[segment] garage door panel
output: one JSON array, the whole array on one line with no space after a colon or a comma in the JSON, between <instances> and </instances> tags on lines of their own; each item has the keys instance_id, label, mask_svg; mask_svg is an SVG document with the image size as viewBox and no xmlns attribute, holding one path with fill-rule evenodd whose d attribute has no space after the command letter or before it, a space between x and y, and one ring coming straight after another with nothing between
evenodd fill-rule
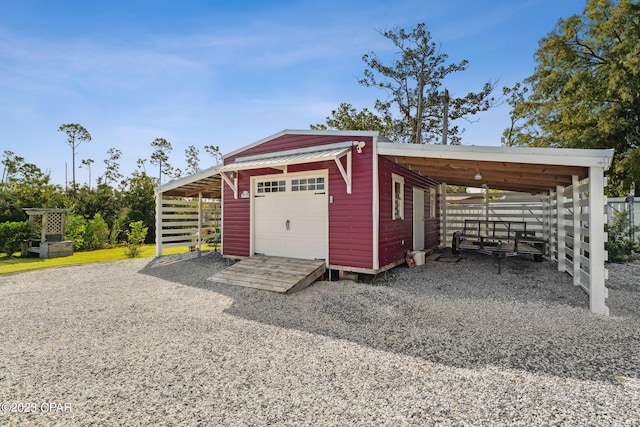
<instances>
[{"instance_id":1,"label":"garage door panel","mask_svg":"<svg viewBox=\"0 0 640 427\"><path fill-rule=\"evenodd\" d=\"M327 258L328 242L328 198L326 190L326 177L316 174L307 176L273 177L256 178L254 185L254 252L267 255L292 257L310 259L323 259Z\"/></svg>"}]
</instances>

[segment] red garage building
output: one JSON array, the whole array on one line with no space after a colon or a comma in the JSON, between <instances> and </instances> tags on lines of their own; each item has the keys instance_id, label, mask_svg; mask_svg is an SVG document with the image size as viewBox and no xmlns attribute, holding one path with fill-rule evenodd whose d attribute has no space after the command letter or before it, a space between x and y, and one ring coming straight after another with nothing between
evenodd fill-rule
<instances>
[{"instance_id":1,"label":"red garage building","mask_svg":"<svg viewBox=\"0 0 640 427\"><path fill-rule=\"evenodd\" d=\"M227 257L247 257L255 254L325 260L329 268L344 271L377 273L403 262L407 251L439 246L440 241L437 202L437 183L377 155L376 143L386 141L375 132L353 131L336 132L298 131L284 131L226 155L219 171L224 182L222 194L222 252Z\"/></svg>"}]
</instances>

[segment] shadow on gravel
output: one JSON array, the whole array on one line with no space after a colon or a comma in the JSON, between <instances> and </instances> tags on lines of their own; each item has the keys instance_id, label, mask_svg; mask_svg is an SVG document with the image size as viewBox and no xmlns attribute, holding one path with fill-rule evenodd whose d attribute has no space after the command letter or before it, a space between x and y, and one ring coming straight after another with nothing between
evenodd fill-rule
<instances>
[{"instance_id":1,"label":"shadow on gravel","mask_svg":"<svg viewBox=\"0 0 640 427\"><path fill-rule=\"evenodd\" d=\"M367 283L321 281L295 294L287 295L216 283L206 279L216 271L229 265L219 254L209 253L199 256L179 257L167 256L152 260L140 273L225 295L235 302L224 312L244 319L349 341L379 350L395 352L450 366L473 369L494 366L552 376L621 384L625 378L640 378L640 315L604 318L589 312L587 294L573 285L569 276L557 272L552 262L535 263L527 259L511 258L503 261L501 275L493 259L485 256L465 255L459 263L434 262L412 269L400 266Z\"/></svg>"}]
</instances>

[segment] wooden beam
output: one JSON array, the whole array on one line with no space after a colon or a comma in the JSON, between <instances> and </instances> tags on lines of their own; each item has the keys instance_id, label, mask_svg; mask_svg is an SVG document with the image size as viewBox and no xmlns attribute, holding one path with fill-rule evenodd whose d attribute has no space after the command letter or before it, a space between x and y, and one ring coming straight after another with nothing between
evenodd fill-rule
<instances>
[{"instance_id":1,"label":"wooden beam","mask_svg":"<svg viewBox=\"0 0 640 427\"><path fill-rule=\"evenodd\" d=\"M582 178L588 177L588 168L572 166L545 165L522 163L498 162L443 159L437 159L403 156L392 158L397 164L408 165L440 167L451 169L469 169L473 170L477 169L484 174L484 170L497 170L517 172L528 172L540 174L565 175L577 175Z\"/></svg>"},{"instance_id":2,"label":"wooden beam","mask_svg":"<svg viewBox=\"0 0 640 427\"><path fill-rule=\"evenodd\" d=\"M452 174L445 171L440 172L427 168L414 168L414 171L435 180L439 182L447 182L448 184L472 187L479 187L485 182L490 188L515 191L533 193L538 193L545 192L561 183L550 180L540 180L536 177L518 178L503 176L496 178L488 177L483 174L483 179L479 181L473 179L473 174L463 173Z\"/></svg>"},{"instance_id":3,"label":"wooden beam","mask_svg":"<svg viewBox=\"0 0 640 427\"><path fill-rule=\"evenodd\" d=\"M221 191L221 187L222 181L218 181L204 186L198 187L194 187L192 191L188 190L184 192L184 197L189 197L194 196L200 193L204 193L208 191L209 190L213 189L217 190L218 195ZM214 194L216 193L215 191Z\"/></svg>"}]
</instances>

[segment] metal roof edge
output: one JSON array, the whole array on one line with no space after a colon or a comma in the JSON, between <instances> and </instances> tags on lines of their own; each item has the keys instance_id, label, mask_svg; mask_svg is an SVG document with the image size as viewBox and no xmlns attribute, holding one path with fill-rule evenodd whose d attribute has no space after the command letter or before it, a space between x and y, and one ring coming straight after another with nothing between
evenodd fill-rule
<instances>
[{"instance_id":1,"label":"metal roof edge","mask_svg":"<svg viewBox=\"0 0 640 427\"><path fill-rule=\"evenodd\" d=\"M379 154L384 155L410 155L428 158L448 158L462 160L491 161L504 161L526 163L564 165L588 167L602 167L606 169L610 166L614 153L614 149L588 149L566 148L483 146L416 144L405 144L382 142L378 142Z\"/></svg>"},{"instance_id":2,"label":"metal roof edge","mask_svg":"<svg viewBox=\"0 0 640 427\"><path fill-rule=\"evenodd\" d=\"M171 181L155 188L155 193L161 193L181 187L183 185L197 181L201 179L207 178L218 173L217 170L223 165L218 165L211 167L194 174Z\"/></svg>"},{"instance_id":3,"label":"metal roof edge","mask_svg":"<svg viewBox=\"0 0 640 427\"><path fill-rule=\"evenodd\" d=\"M339 130L314 130L310 129L304 130L285 129L247 145L241 147L233 151L222 156L223 160L227 158L238 154L244 151L272 140L285 135L316 135L339 136L369 136L373 137L378 135L379 131Z\"/></svg>"}]
</instances>

